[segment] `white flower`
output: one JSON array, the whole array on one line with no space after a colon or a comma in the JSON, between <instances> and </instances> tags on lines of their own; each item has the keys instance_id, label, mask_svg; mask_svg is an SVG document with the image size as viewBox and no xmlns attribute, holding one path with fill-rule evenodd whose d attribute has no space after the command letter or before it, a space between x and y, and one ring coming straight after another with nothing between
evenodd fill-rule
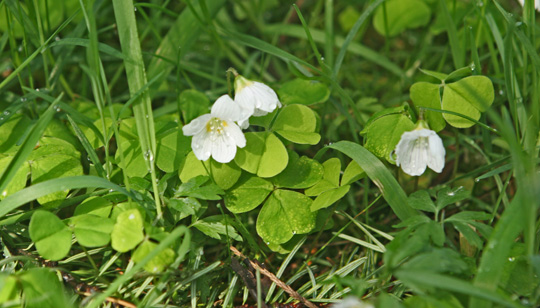
<instances>
[{"instance_id":1,"label":"white flower","mask_svg":"<svg viewBox=\"0 0 540 308\"><path fill-rule=\"evenodd\" d=\"M246 128L249 124L248 120L250 116L263 116L273 111L277 108L282 106L274 90L262 83L249 80L240 75L237 75L234 82L235 90L235 101L243 108L242 119L238 123L242 128Z\"/></svg>"},{"instance_id":2,"label":"white flower","mask_svg":"<svg viewBox=\"0 0 540 308\"><path fill-rule=\"evenodd\" d=\"M341 301L332 305L331 308L375 308L372 304L364 302L353 296L349 296L347 297Z\"/></svg>"},{"instance_id":3,"label":"white flower","mask_svg":"<svg viewBox=\"0 0 540 308\"><path fill-rule=\"evenodd\" d=\"M540 0L535 0L535 7L537 11L540 11ZM518 2L522 5L520 6L524 6L525 0L518 0Z\"/></svg>"},{"instance_id":4,"label":"white flower","mask_svg":"<svg viewBox=\"0 0 540 308\"><path fill-rule=\"evenodd\" d=\"M417 129L412 131L403 133L400 140L395 149L396 159L396 164L402 168L404 172L412 176L418 176L424 173L427 166L437 173L442 172L445 162L445 150L441 139L434 131L427 129L421 123Z\"/></svg>"},{"instance_id":5,"label":"white flower","mask_svg":"<svg viewBox=\"0 0 540 308\"><path fill-rule=\"evenodd\" d=\"M243 148L246 144L246 140L244 135L239 127L234 122L240 120L242 115L240 107L226 94L217 99L211 109L211 113L200 116L183 127L183 133L187 136L193 136L192 143L192 149L195 155L199 160L206 161L211 156L218 162L223 163L227 163L234 159L238 147Z\"/></svg>"}]
</instances>

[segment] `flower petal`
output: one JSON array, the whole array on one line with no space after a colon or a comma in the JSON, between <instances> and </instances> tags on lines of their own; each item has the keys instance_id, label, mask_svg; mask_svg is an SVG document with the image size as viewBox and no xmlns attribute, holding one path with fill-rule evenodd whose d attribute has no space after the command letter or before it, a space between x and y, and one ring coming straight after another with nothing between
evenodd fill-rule
<instances>
[{"instance_id":1,"label":"flower petal","mask_svg":"<svg viewBox=\"0 0 540 308\"><path fill-rule=\"evenodd\" d=\"M236 124L228 122L227 125L224 130L226 136L232 144L241 148L245 147L246 143L246 139L243 133L239 127Z\"/></svg>"},{"instance_id":2,"label":"flower petal","mask_svg":"<svg viewBox=\"0 0 540 308\"><path fill-rule=\"evenodd\" d=\"M208 133L204 132L202 132L194 136L192 140L192 149L195 155L199 160L204 161L208 160L212 153L212 145L213 143Z\"/></svg>"},{"instance_id":3,"label":"flower petal","mask_svg":"<svg viewBox=\"0 0 540 308\"><path fill-rule=\"evenodd\" d=\"M211 116L210 114L204 114L192 120L189 124L185 125L182 129L185 136L192 136L197 134L201 132L205 127L208 121L210 120Z\"/></svg>"},{"instance_id":4,"label":"flower petal","mask_svg":"<svg viewBox=\"0 0 540 308\"><path fill-rule=\"evenodd\" d=\"M444 167L445 163L445 150L441 138L435 133L429 137L429 142L428 157L427 164L434 172L441 173Z\"/></svg>"},{"instance_id":5,"label":"flower petal","mask_svg":"<svg viewBox=\"0 0 540 308\"><path fill-rule=\"evenodd\" d=\"M215 161L222 163L227 163L233 160L236 154L237 149L235 144L234 144L232 139L229 138L225 135L220 135L212 144L212 156Z\"/></svg>"},{"instance_id":6,"label":"flower petal","mask_svg":"<svg viewBox=\"0 0 540 308\"><path fill-rule=\"evenodd\" d=\"M235 121L241 120L244 115L243 114L240 106L227 95L223 95L217 99L212 107L211 112L211 116L220 118L224 120L228 120Z\"/></svg>"}]
</instances>

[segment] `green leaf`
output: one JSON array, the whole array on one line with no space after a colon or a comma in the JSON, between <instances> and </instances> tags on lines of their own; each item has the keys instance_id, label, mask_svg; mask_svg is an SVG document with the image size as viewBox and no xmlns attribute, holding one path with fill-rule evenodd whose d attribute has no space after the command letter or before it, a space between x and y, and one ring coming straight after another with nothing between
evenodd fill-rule
<instances>
[{"instance_id":1,"label":"green leaf","mask_svg":"<svg viewBox=\"0 0 540 308\"><path fill-rule=\"evenodd\" d=\"M416 107L427 107L435 109L441 109L442 105L440 93L440 86L438 85L426 82L417 82L412 85L410 89L410 98L414 103ZM441 131L446 126L446 122L443 117L442 113L431 111L424 110L424 119L428 122L429 128L437 132Z\"/></svg>"},{"instance_id":2,"label":"green leaf","mask_svg":"<svg viewBox=\"0 0 540 308\"><path fill-rule=\"evenodd\" d=\"M445 222L457 221L464 222L472 221L477 220L486 220L491 219L491 214L483 212L471 211L462 211L445 219Z\"/></svg>"},{"instance_id":3,"label":"green leaf","mask_svg":"<svg viewBox=\"0 0 540 308\"><path fill-rule=\"evenodd\" d=\"M137 209L130 209L119 214L117 218L111 234L111 242L113 249L119 252L126 252L136 247L144 238L143 229L143 220L140 213Z\"/></svg>"},{"instance_id":4,"label":"green leaf","mask_svg":"<svg viewBox=\"0 0 540 308\"><path fill-rule=\"evenodd\" d=\"M175 210L181 214L175 219L180 220L191 215L195 215L201 207L200 202L196 198L190 197L185 198L171 199L169 201L169 207Z\"/></svg>"},{"instance_id":5,"label":"green leaf","mask_svg":"<svg viewBox=\"0 0 540 308\"><path fill-rule=\"evenodd\" d=\"M437 210L429 194L426 190L420 190L413 193L408 197L409 205L414 208L420 210L435 213Z\"/></svg>"},{"instance_id":6,"label":"green leaf","mask_svg":"<svg viewBox=\"0 0 540 308\"><path fill-rule=\"evenodd\" d=\"M285 105L300 104L305 105L309 105L326 102L330 95L330 89L324 84L320 82L300 79L295 79L282 84L278 92L281 102Z\"/></svg>"},{"instance_id":7,"label":"green leaf","mask_svg":"<svg viewBox=\"0 0 540 308\"><path fill-rule=\"evenodd\" d=\"M223 195L224 191L216 185L212 183L205 185L203 185L209 181L209 177L205 176L198 176L191 179L187 182L180 185L180 186L175 193L175 197L179 197L183 196L192 197L205 200L221 200L221 197L218 195Z\"/></svg>"},{"instance_id":8,"label":"green leaf","mask_svg":"<svg viewBox=\"0 0 540 308\"><path fill-rule=\"evenodd\" d=\"M456 203L465 199L469 198L471 192L466 190L461 185L460 187L454 188L446 187L437 192L437 209L440 210L444 208L448 205Z\"/></svg>"},{"instance_id":9,"label":"green leaf","mask_svg":"<svg viewBox=\"0 0 540 308\"><path fill-rule=\"evenodd\" d=\"M303 189L311 187L323 177L323 168L321 164L316 161L305 156L299 158L297 153L291 151L289 154L289 161L287 167L279 174L271 179L273 184L278 187L282 187L296 189Z\"/></svg>"},{"instance_id":10,"label":"green leaf","mask_svg":"<svg viewBox=\"0 0 540 308\"><path fill-rule=\"evenodd\" d=\"M47 211L37 210L32 216L29 226L29 231L30 237L35 244L38 251L43 258L55 261L64 258L70 251L72 234L68 227L55 215Z\"/></svg>"},{"instance_id":11,"label":"green leaf","mask_svg":"<svg viewBox=\"0 0 540 308\"><path fill-rule=\"evenodd\" d=\"M333 204L345 196L350 188L349 184L344 186L341 186L337 188L326 191L319 195L313 202L311 206L311 211L314 212L320 209L325 208Z\"/></svg>"},{"instance_id":12,"label":"green leaf","mask_svg":"<svg viewBox=\"0 0 540 308\"><path fill-rule=\"evenodd\" d=\"M341 152L352 158L355 161L361 166L369 177L381 191L383 196L400 220L404 220L410 217L418 215L416 211L409 206L406 194L386 167L376 157L363 147L352 142L346 141L341 141L328 146Z\"/></svg>"},{"instance_id":13,"label":"green leaf","mask_svg":"<svg viewBox=\"0 0 540 308\"><path fill-rule=\"evenodd\" d=\"M316 133L317 127L317 118L315 112L308 107L298 104L285 106L278 115L272 128L276 132L284 138L292 142L302 144L317 144L320 140L320 135Z\"/></svg>"},{"instance_id":14,"label":"green leaf","mask_svg":"<svg viewBox=\"0 0 540 308\"><path fill-rule=\"evenodd\" d=\"M196 227L200 231L210 237L220 240L224 240L227 236L234 240L238 241L242 241L242 238L230 224L226 225L224 221L221 216L210 216L212 217L207 217L201 220L196 221L192 226Z\"/></svg>"},{"instance_id":15,"label":"green leaf","mask_svg":"<svg viewBox=\"0 0 540 308\"><path fill-rule=\"evenodd\" d=\"M404 264L402 268L408 270L426 270L439 273L453 273L455 274L464 273L470 268L462 258L460 254L454 250L447 248L435 248L433 250L421 253L411 258Z\"/></svg>"},{"instance_id":16,"label":"green leaf","mask_svg":"<svg viewBox=\"0 0 540 308\"><path fill-rule=\"evenodd\" d=\"M18 114L14 114L9 120L0 125L0 153L9 153L13 151L18 141L25 135L27 131L31 126L31 122L29 118L24 115ZM4 171L4 168L0 169Z\"/></svg>"},{"instance_id":17,"label":"green leaf","mask_svg":"<svg viewBox=\"0 0 540 308\"><path fill-rule=\"evenodd\" d=\"M0 304L5 304L6 302L19 303L20 297L21 287L19 286L18 279L12 275L8 275L5 271L0 273Z\"/></svg>"},{"instance_id":18,"label":"green leaf","mask_svg":"<svg viewBox=\"0 0 540 308\"><path fill-rule=\"evenodd\" d=\"M186 158L186 155L191 151L190 139L182 134L179 130L175 130L165 136L161 136L157 141L157 154L156 163L159 168L166 173L170 173L178 169Z\"/></svg>"},{"instance_id":19,"label":"green leaf","mask_svg":"<svg viewBox=\"0 0 540 308\"><path fill-rule=\"evenodd\" d=\"M342 176L341 181L341 186L349 185L365 177L366 175L365 171L361 168L359 164L354 161L351 161L346 168Z\"/></svg>"},{"instance_id":20,"label":"green leaf","mask_svg":"<svg viewBox=\"0 0 540 308\"><path fill-rule=\"evenodd\" d=\"M194 119L201 115L209 113L210 102L206 95L196 90L192 89L188 89L181 92L178 99L179 103L180 109L182 113L185 123L189 123Z\"/></svg>"},{"instance_id":21,"label":"green leaf","mask_svg":"<svg viewBox=\"0 0 540 308\"><path fill-rule=\"evenodd\" d=\"M267 200L260 212L258 217L256 226L257 232L265 242L269 242L277 244L285 243L289 240L296 234L304 234L309 232L315 227L316 213L310 211L312 200L308 197L298 192L283 190L276 190Z\"/></svg>"},{"instance_id":22,"label":"green leaf","mask_svg":"<svg viewBox=\"0 0 540 308\"><path fill-rule=\"evenodd\" d=\"M388 161L394 163L391 154L395 149L403 133L405 132L414 130L415 125L404 113L395 113L391 110L384 110L373 115L361 133L365 136L365 142L364 146L375 155ZM398 107L395 111L403 110L402 107Z\"/></svg>"},{"instance_id":23,"label":"green leaf","mask_svg":"<svg viewBox=\"0 0 540 308\"><path fill-rule=\"evenodd\" d=\"M174 262L176 254L171 248L165 248L154 257L150 261L143 266L145 270L150 273L159 273L164 271L168 266ZM148 240L144 240L134 252L132 256L132 260L136 263L141 261L151 252L155 249L158 245Z\"/></svg>"},{"instance_id":24,"label":"green leaf","mask_svg":"<svg viewBox=\"0 0 540 308\"><path fill-rule=\"evenodd\" d=\"M378 33L388 37L394 36L409 28L415 28L426 25L429 21L431 16L431 10L422 0L390 0L385 3L376 9L373 19L373 24Z\"/></svg>"},{"instance_id":25,"label":"green leaf","mask_svg":"<svg viewBox=\"0 0 540 308\"><path fill-rule=\"evenodd\" d=\"M493 85L490 79L484 76L470 76L453 83L447 84L444 88L442 103L442 109L462 114L476 120L480 119L480 113L485 111L492 105L494 98L494 90ZM455 127L462 128L471 127L475 123L461 117L445 113L443 116L449 124Z\"/></svg>"},{"instance_id":26,"label":"green leaf","mask_svg":"<svg viewBox=\"0 0 540 308\"><path fill-rule=\"evenodd\" d=\"M232 213L241 213L250 211L260 205L273 190L273 185L268 181L258 177L251 176L247 176L240 179L232 189L225 194L225 205Z\"/></svg>"},{"instance_id":27,"label":"green leaf","mask_svg":"<svg viewBox=\"0 0 540 308\"><path fill-rule=\"evenodd\" d=\"M42 267L43 268L34 268L26 269L18 278L22 286L25 302L25 308L31 308L60 307L65 308L72 307L65 295L65 291L56 271L51 269Z\"/></svg>"},{"instance_id":28,"label":"green leaf","mask_svg":"<svg viewBox=\"0 0 540 308\"><path fill-rule=\"evenodd\" d=\"M245 133L246 141L246 146L239 149L234 160L239 167L249 172L265 178L274 176L280 173L286 168L288 161L288 154L286 149L282 142L272 133L260 132Z\"/></svg>"},{"instance_id":29,"label":"green leaf","mask_svg":"<svg viewBox=\"0 0 540 308\"><path fill-rule=\"evenodd\" d=\"M112 203L108 200L104 198L98 196L94 196L89 198L85 200L75 208L74 215L75 216L77 215L90 214L102 217L108 217L111 212L112 208Z\"/></svg>"},{"instance_id":30,"label":"green leaf","mask_svg":"<svg viewBox=\"0 0 540 308\"><path fill-rule=\"evenodd\" d=\"M28 163L24 162L19 168L9 183L6 187L0 194L0 200L4 199L5 197L10 195L22 189L26 186L27 179L30 172L30 168ZM13 156L7 156L0 159L0 178L13 158Z\"/></svg>"},{"instance_id":31,"label":"green leaf","mask_svg":"<svg viewBox=\"0 0 540 308\"><path fill-rule=\"evenodd\" d=\"M337 158L330 158L322 164L324 171L323 178L316 184L312 187L306 190L305 193L308 196L317 196L326 191L337 188L339 185L339 178L341 170L341 161Z\"/></svg>"},{"instance_id":32,"label":"green leaf","mask_svg":"<svg viewBox=\"0 0 540 308\"><path fill-rule=\"evenodd\" d=\"M113 229L114 223L111 219L90 214L81 214L83 215L74 216L70 219L70 223L73 227L73 230L79 244L86 247L97 247L107 245L111 239L111 233Z\"/></svg>"},{"instance_id":33,"label":"green leaf","mask_svg":"<svg viewBox=\"0 0 540 308\"><path fill-rule=\"evenodd\" d=\"M229 189L237 182L241 175L241 171L237 164L233 161L225 164L217 162L212 159L203 162L196 158L193 152L190 152L187 156L183 167L180 173L180 179L184 183L195 177L200 175L209 176L207 170L209 170L214 180L219 187L225 190Z\"/></svg>"},{"instance_id":34,"label":"green leaf","mask_svg":"<svg viewBox=\"0 0 540 308\"><path fill-rule=\"evenodd\" d=\"M30 161L32 184L35 184L49 180L54 179L72 176L82 175L83 172L79 157L76 158L70 155L59 154L53 155L41 156L32 162ZM60 191L38 198L37 201L41 204L46 207L52 208L57 206L64 200L68 193L68 189L64 191Z\"/></svg>"}]
</instances>

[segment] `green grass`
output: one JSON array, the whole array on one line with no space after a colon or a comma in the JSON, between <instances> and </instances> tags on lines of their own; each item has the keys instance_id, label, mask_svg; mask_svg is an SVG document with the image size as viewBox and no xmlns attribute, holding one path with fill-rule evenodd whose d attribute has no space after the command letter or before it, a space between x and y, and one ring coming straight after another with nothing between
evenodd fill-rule
<instances>
[{"instance_id":1,"label":"green grass","mask_svg":"<svg viewBox=\"0 0 540 308\"><path fill-rule=\"evenodd\" d=\"M534 307L540 304L540 242L538 154L540 147L540 32L533 1L526 0L523 9L517 1L395 0L226 1L222 0L149 1L115 0L24 1L0 0L0 246L0 307L115 307L115 300L141 307L165 307L262 306L262 302L288 304L296 300L259 271L239 261L243 270L235 269L230 245L257 261L298 294L322 308L352 294L379 307ZM302 144L271 128L282 113L252 119L247 132L270 131L287 150L291 169L298 154L307 164L287 173L289 178L259 178L232 161L229 165L188 163L191 138L183 136L182 127L208 110L217 98L233 90L227 71L231 67L247 78L263 82L275 89L283 103L304 103L316 114L312 123L295 124L296 133L320 134L322 140L316 145ZM441 174L429 170L420 177L410 177L392 163L391 154L382 158L385 134L391 135L396 128L387 123L374 144L364 129L387 115L414 122L422 113L469 119L473 126L459 129L448 124L439 133L446 149L445 168ZM462 69L442 86L469 76L487 76L493 84L495 97L490 107L477 118L467 113L422 106L411 99L409 90L416 82L442 83L432 77ZM312 199L332 198L331 191L345 188L341 180L356 176L346 195L300 222L301 227L313 222L314 228L283 243L259 237L259 212L269 212L265 199L285 207L288 201L276 199L286 189L298 196L319 186L325 188L308 196ZM127 252L117 252L116 240L134 241L133 233L86 228L86 235L114 241L98 247L80 245L76 215L95 215L114 224L120 213L135 209L142 214L144 239ZM47 254L31 239L31 220L37 209L46 209L62 220L73 239L68 254L59 260L47 260ZM251 211L241 212L230 206L235 193L241 195L240 202L265 194ZM397 31L391 38L378 33L373 23L378 17L386 32ZM410 1L416 8L396 13L395 8ZM299 89L286 88L297 79L305 81ZM50 229L51 246L62 232ZM325 161L337 157L342 165L335 167ZM420 6L428 7L429 16L420 16ZM275 224L276 230L292 227Z\"/></svg>"}]
</instances>

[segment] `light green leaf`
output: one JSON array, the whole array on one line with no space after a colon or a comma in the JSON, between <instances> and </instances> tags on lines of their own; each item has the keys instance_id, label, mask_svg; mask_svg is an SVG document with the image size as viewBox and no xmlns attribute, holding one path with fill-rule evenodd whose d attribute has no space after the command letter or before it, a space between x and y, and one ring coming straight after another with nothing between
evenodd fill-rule
<instances>
[{"instance_id":1,"label":"light green leaf","mask_svg":"<svg viewBox=\"0 0 540 308\"><path fill-rule=\"evenodd\" d=\"M435 84L424 82L417 82L411 86L410 91L410 96L416 107L427 107L435 109L442 109L442 104L439 89L440 91L440 86ZM446 126L446 122L443 117L442 113L433 111L424 110L424 118L428 123L429 127L436 132L440 131Z\"/></svg>"},{"instance_id":2,"label":"light green leaf","mask_svg":"<svg viewBox=\"0 0 540 308\"><path fill-rule=\"evenodd\" d=\"M119 214L117 218L111 234L111 239L112 247L119 252L126 252L136 247L144 238L143 229L143 220L140 213L137 209L130 209Z\"/></svg>"},{"instance_id":3,"label":"light green leaf","mask_svg":"<svg viewBox=\"0 0 540 308\"><path fill-rule=\"evenodd\" d=\"M65 291L56 271L49 268L45 268L30 268L22 271L20 277L19 275L18 280L22 286L25 302L24 308L35 308L58 307L67 308L72 307L65 295Z\"/></svg>"},{"instance_id":4,"label":"light green leaf","mask_svg":"<svg viewBox=\"0 0 540 308\"><path fill-rule=\"evenodd\" d=\"M349 184L344 186L341 186L337 188L326 191L319 195L313 202L311 206L311 211L314 212L320 209L325 208L333 204L345 196L350 188Z\"/></svg>"},{"instance_id":5,"label":"light green leaf","mask_svg":"<svg viewBox=\"0 0 540 308\"><path fill-rule=\"evenodd\" d=\"M31 122L29 118L24 115L14 114L9 120L4 123L0 125L0 153L9 153L14 151L17 143L24 135L31 126Z\"/></svg>"},{"instance_id":6,"label":"light green leaf","mask_svg":"<svg viewBox=\"0 0 540 308\"><path fill-rule=\"evenodd\" d=\"M145 264L144 268L147 272L152 273L159 273L166 269L168 265L174 262L176 254L171 248L165 248L158 254ZM133 262L137 263L144 259L149 253L155 249L158 245L148 240L144 240L134 252L132 256Z\"/></svg>"},{"instance_id":7,"label":"light green leaf","mask_svg":"<svg viewBox=\"0 0 540 308\"><path fill-rule=\"evenodd\" d=\"M112 207L112 203L108 200L104 198L98 196L94 196L89 198L85 200L75 208L74 215L90 214L102 217L108 217L111 212Z\"/></svg>"},{"instance_id":8,"label":"light green leaf","mask_svg":"<svg viewBox=\"0 0 540 308\"><path fill-rule=\"evenodd\" d=\"M337 158L330 158L322 164L324 171L323 178L316 184L312 187L306 190L305 193L308 196L317 196L324 192L339 187L339 178L341 170L341 161Z\"/></svg>"},{"instance_id":9,"label":"light green leaf","mask_svg":"<svg viewBox=\"0 0 540 308\"><path fill-rule=\"evenodd\" d=\"M34 212L30 221L29 228L30 237L35 244L38 251L43 258L55 261L64 258L70 251L72 234L68 227L55 215L47 211L39 210Z\"/></svg>"},{"instance_id":10,"label":"light green leaf","mask_svg":"<svg viewBox=\"0 0 540 308\"><path fill-rule=\"evenodd\" d=\"M246 141L246 146L239 149L234 160L239 167L251 173L256 174L261 177L271 177L276 175L283 171L287 165L288 161L288 154L284 145L274 134L265 132L245 133Z\"/></svg>"},{"instance_id":11,"label":"light green leaf","mask_svg":"<svg viewBox=\"0 0 540 308\"><path fill-rule=\"evenodd\" d=\"M192 89L188 89L181 92L179 96L179 103L183 118L186 124L190 122L194 119L203 114L209 113L210 109L210 102L206 95L196 90Z\"/></svg>"},{"instance_id":12,"label":"light green leaf","mask_svg":"<svg viewBox=\"0 0 540 308\"><path fill-rule=\"evenodd\" d=\"M227 192L224 199L226 207L233 213L241 213L250 211L260 205L273 190L273 185L268 181L258 177L249 176L241 178L231 190Z\"/></svg>"},{"instance_id":13,"label":"light green leaf","mask_svg":"<svg viewBox=\"0 0 540 308\"><path fill-rule=\"evenodd\" d=\"M196 158L193 152L190 152L187 156L183 167L180 173L180 180L185 183L198 175L209 176L207 170L211 170L210 171L214 180L219 187L225 190L229 189L237 182L241 175L241 171L237 164L233 161L226 164L219 163L212 159L203 162Z\"/></svg>"},{"instance_id":14,"label":"light green leaf","mask_svg":"<svg viewBox=\"0 0 540 308\"><path fill-rule=\"evenodd\" d=\"M196 198L190 197L185 198L171 199L169 201L169 207L179 212L179 216L175 216L176 219L179 220L191 215L195 215L201 207L200 202Z\"/></svg>"},{"instance_id":15,"label":"light green leaf","mask_svg":"<svg viewBox=\"0 0 540 308\"><path fill-rule=\"evenodd\" d=\"M71 225L73 226L73 230L79 244L86 247L97 247L107 245L111 238L111 233L113 229L114 223L111 219L90 214L81 214L83 215L74 216L69 220Z\"/></svg>"},{"instance_id":16,"label":"light green leaf","mask_svg":"<svg viewBox=\"0 0 540 308\"><path fill-rule=\"evenodd\" d=\"M476 120L480 118L481 112L485 112L491 105L494 99L494 90L493 85L490 79L484 76L471 76L453 83L447 84L444 88L442 103L442 109L462 114ZM464 128L471 127L475 123L461 117L445 113L444 117L450 125L460 128Z\"/></svg>"},{"instance_id":17,"label":"light green leaf","mask_svg":"<svg viewBox=\"0 0 540 308\"><path fill-rule=\"evenodd\" d=\"M192 226L196 227L200 231L210 237L220 240L225 240L227 236L234 240L238 241L242 241L242 238L230 224L226 225L223 221L222 216L210 216L212 217L207 217L202 220L196 221Z\"/></svg>"},{"instance_id":18,"label":"light green leaf","mask_svg":"<svg viewBox=\"0 0 540 308\"><path fill-rule=\"evenodd\" d=\"M388 113L388 110L384 110L372 116L361 133L366 137L364 147L380 158L386 159L389 162L394 163L393 159L390 156L395 149L403 133L407 131L411 131L415 128L415 124L403 113ZM403 108L401 107L395 109L396 111Z\"/></svg>"},{"instance_id":19,"label":"light green leaf","mask_svg":"<svg viewBox=\"0 0 540 308\"><path fill-rule=\"evenodd\" d=\"M191 149L190 144L190 140L188 137L184 136L182 132L178 130L174 130L168 134L160 137L157 141L157 154L156 163L159 168L166 173L170 173L178 169L186 158L186 156Z\"/></svg>"},{"instance_id":20,"label":"light green leaf","mask_svg":"<svg viewBox=\"0 0 540 308\"><path fill-rule=\"evenodd\" d=\"M267 200L260 212L258 217L256 226L257 232L265 242L269 242L277 244L285 243L289 240L296 234L304 234L309 232L315 227L316 213L310 211L312 200L308 197L298 192L283 190L276 190Z\"/></svg>"},{"instance_id":21,"label":"light green leaf","mask_svg":"<svg viewBox=\"0 0 540 308\"><path fill-rule=\"evenodd\" d=\"M286 168L281 173L272 178L272 183L278 187L282 187L296 189L304 189L312 186L316 183L320 181L323 176L323 168L321 164L316 161L305 156L299 158L297 153L291 151L289 154L289 162Z\"/></svg>"},{"instance_id":22,"label":"light green leaf","mask_svg":"<svg viewBox=\"0 0 540 308\"><path fill-rule=\"evenodd\" d=\"M341 186L349 185L366 176L366 175L365 171L361 168L359 164L352 160L346 168L342 176L341 182Z\"/></svg>"},{"instance_id":23,"label":"light green leaf","mask_svg":"<svg viewBox=\"0 0 540 308\"><path fill-rule=\"evenodd\" d=\"M431 16L431 10L422 0L390 0L385 3L376 9L373 19L373 24L377 32L385 36L390 37L397 35L407 28L415 28L426 25L429 21ZM386 23L385 20L385 10L386 12Z\"/></svg>"},{"instance_id":24,"label":"light green leaf","mask_svg":"<svg viewBox=\"0 0 540 308\"><path fill-rule=\"evenodd\" d=\"M324 84L320 82L300 79L294 79L283 84L278 91L281 101L285 105L299 104L308 105L319 103L323 103L330 97L330 89Z\"/></svg>"},{"instance_id":25,"label":"light green leaf","mask_svg":"<svg viewBox=\"0 0 540 308\"><path fill-rule=\"evenodd\" d=\"M5 197L10 195L22 189L26 186L27 179L30 172L29 164L25 161L17 171L7 186L0 194L0 200L4 199ZM0 159L0 178L6 169L13 158L13 156L7 156Z\"/></svg>"},{"instance_id":26,"label":"light green leaf","mask_svg":"<svg viewBox=\"0 0 540 308\"><path fill-rule=\"evenodd\" d=\"M280 135L291 142L302 144L317 144L320 140L320 135L316 133L317 125L317 118L313 110L308 107L297 104L284 107L278 115L276 120L272 128Z\"/></svg>"}]
</instances>

